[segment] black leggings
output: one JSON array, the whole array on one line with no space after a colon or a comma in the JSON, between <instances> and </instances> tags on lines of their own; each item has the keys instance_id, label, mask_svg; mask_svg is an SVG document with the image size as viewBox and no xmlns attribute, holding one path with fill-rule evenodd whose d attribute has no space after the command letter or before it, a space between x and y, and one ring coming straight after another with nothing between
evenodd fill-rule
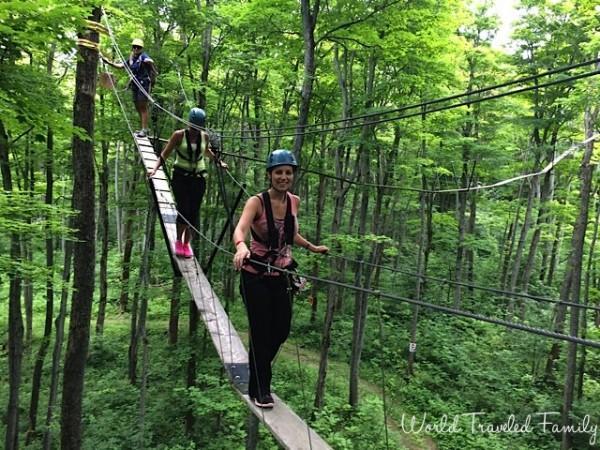
<instances>
[{"instance_id":1,"label":"black leggings","mask_svg":"<svg viewBox=\"0 0 600 450\"><path fill-rule=\"evenodd\" d=\"M206 189L206 182L204 177L186 176L184 172L176 169L173 171L172 184L173 192L179 213L177 217L177 223L183 225L189 224L181 216L185 217L194 228L198 229L199 219L199 214L201 202Z\"/></svg>"},{"instance_id":2,"label":"black leggings","mask_svg":"<svg viewBox=\"0 0 600 450\"><path fill-rule=\"evenodd\" d=\"M276 276L264 276L252 274L242 269L240 283L240 291L247 309L250 331L249 361L250 365L249 392L250 398L257 398L271 393L272 363L280 347L286 340L290 332L292 312L292 300L291 293L288 289L288 277L284 275Z\"/></svg>"}]
</instances>

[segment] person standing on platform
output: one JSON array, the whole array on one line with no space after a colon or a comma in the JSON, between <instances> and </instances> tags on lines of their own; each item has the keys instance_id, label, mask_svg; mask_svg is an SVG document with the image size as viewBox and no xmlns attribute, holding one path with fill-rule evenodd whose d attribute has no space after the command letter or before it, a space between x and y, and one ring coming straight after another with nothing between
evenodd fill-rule
<instances>
[{"instance_id":1,"label":"person standing on platform","mask_svg":"<svg viewBox=\"0 0 600 450\"><path fill-rule=\"evenodd\" d=\"M148 123L149 95L158 73L152 59L147 53L143 52L144 44L142 40L137 38L132 40L132 49L129 58L125 61L121 63L116 63L109 60L103 55L100 55L103 61L113 67L123 69L126 65L130 69L137 82L130 80L129 85L132 91L133 101L140 118L141 124L141 129L135 133L140 137L145 137L149 134Z\"/></svg>"},{"instance_id":2,"label":"person standing on platform","mask_svg":"<svg viewBox=\"0 0 600 450\"><path fill-rule=\"evenodd\" d=\"M266 167L270 186L267 191L251 197L246 203L233 235L236 251L233 260L233 264L236 270L241 270L240 291L247 310L250 332L250 346L249 350L250 366L249 395L256 405L263 408L272 408L274 404L271 393L272 363L280 347L286 340L290 331L292 312L292 287L290 277L277 269L291 269L296 266L293 261L291 248L293 244L301 246L314 253L326 253L329 249L325 246L312 244L299 234L297 217L300 199L290 192L298 165L294 156L290 151L279 149L269 154ZM245 241L249 231L253 235L249 248ZM258 261L263 264L254 263L248 259Z\"/></svg>"},{"instance_id":3,"label":"person standing on platform","mask_svg":"<svg viewBox=\"0 0 600 450\"><path fill-rule=\"evenodd\" d=\"M163 150L154 168L148 172L147 176L152 177L168 157L175 151L175 159L171 185L177 206L178 213L176 225L177 229L177 239L174 250L175 255L179 257L190 258L194 256L190 244L192 231L191 227L198 229L200 205L206 189L206 178L207 174L206 157L215 161L216 157L211 149L208 134L204 130L206 115L202 108L192 108L189 113L188 120L191 125L184 129L175 130ZM218 165L222 168L227 169L227 164L222 161L218 160Z\"/></svg>"}]
</instances>

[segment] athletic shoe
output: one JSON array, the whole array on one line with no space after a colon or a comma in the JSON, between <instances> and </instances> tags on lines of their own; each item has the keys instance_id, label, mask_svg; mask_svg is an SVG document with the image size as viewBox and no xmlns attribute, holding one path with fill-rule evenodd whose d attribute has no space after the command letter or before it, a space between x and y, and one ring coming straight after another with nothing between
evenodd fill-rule
<instances>
[{"instance_id":1,"label":"athletic shoe","mask_svg":"<svg viewBox=\"0 0 600 450\"><path fill-rule=\"evenodd\" d=\"M147 131L146 129L142 129L138 131L134 134L138 137L140 137L142 138L147 136Z\"/></svg>"},{"instance_id":2,"label":"athletic shoe","mask_svg":"<svg viewBox=\"0 0 600 450\"><path fill-rule=\"evenodd\" d=\"M274 402L273 397L269 394L263 396L255 398L254 401L255 405L261 408L270 409L274 407Z\"/></svg>"},{"instance_id":3,"label":"athletic shoe","mask_svg":"<svg viewBox=\"0 0 600 450\"><path fill-rule=\"evenodd\" d=\"M191 247L189 243L188 241L188 243L184 243L182 244L183 250L183 256L186 258L192 258L194 255Z\"/></svg>"},{"instance_id":4,"label":"athletic shoe","mask_svg":"<svg viewBox=\"0 0 600 450\"><path fill-rule=\"evenodd\" d=\"M177 240L175 244L175 255L179 257L186 257L185 246L185 244L181 241Z\"/></svg>"}]
</instances>

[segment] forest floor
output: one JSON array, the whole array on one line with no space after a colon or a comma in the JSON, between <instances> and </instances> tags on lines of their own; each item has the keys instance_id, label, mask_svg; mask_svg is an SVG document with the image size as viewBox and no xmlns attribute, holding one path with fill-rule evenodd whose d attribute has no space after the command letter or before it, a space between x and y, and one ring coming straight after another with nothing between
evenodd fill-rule
<instances>
[{"instance_id":1,"label":"forest floor","mask_svg":"<svg viewBox=\"0 0 600 450\"><path fill-rule=\"evenodd\" d=\"M404 433L400 425L392 418L388 416L387 423L388 429L397 437L400 445L409 450L437 450L438 448L436 444L430 436ZM295 361L298 357L298 352L302 364L317 369L319 365L320 353L296 346L293 342L288 340L282 348L277 358L282 356L286 359ZM338 380L347 378L344 374L348 374L349 368L347 363L330 360L328 366L329 372L333 372L339 376L329 378ZM359 383L361 391L370 393L379 397L383 397L382 387L364 379L360 379ZM243 341L247 343L247 333L238 331ZM344 388L348 389L347 382ZM400 405L395 405L396 409Z\"/></svg>"},{"instance_id":2,"label":"forest floor","mask_svg":"<svg viewBox=\"0 0 600 450\"><path fill-rule=\"evenodd\" d=\"M416 435L403 432L401 426L392 418L388 416L387 421L388 429L394 433L399 439L399 444L409 450L437 450L438 447L431 437L426 435ZM318 369L320 356L318 352L313 351L297 346L292 342L288 341L284 345L278 357L283 354L286 359L296 360L298 356L298 352L303 365L308 365ZM349 373L349 367L347 363L329 360L328 367L330 372L334 372L339 375L336 379L348 379L342 375ZM380 386L361 378L359 382L361 391L371 393L382 398L383 392ZM395 405L396 409L401 405Z\"/></svg>"}]
</instances>

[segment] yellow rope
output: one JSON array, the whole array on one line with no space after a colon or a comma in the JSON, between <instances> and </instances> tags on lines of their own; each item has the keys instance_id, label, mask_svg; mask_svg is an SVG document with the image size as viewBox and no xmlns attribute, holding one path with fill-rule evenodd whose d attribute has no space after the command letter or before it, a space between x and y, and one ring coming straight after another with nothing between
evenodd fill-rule
<instances>
[{"instance_id":1,"label":"yellow rope","mask_svg":"<svg viewBox=\"0 0 600 450\"><path fill-rule=\"evenodd\" d=\"M84 47L97 51L99 50L99 43L91 41L91 40L81 38L77 38L77 45L80 46Z\"/></svg>"},{"instance_id":2,"label":"yellow rope","mask_svg":"<svg viewBox=\"0 0 600 450\"><path fill-rule=\"evenodd\" d=\"M87 28L93 31L104 34L108 35L108 29L103 25L101 23L89 20L86 19Z\"/></svg>"}]
</instances>

